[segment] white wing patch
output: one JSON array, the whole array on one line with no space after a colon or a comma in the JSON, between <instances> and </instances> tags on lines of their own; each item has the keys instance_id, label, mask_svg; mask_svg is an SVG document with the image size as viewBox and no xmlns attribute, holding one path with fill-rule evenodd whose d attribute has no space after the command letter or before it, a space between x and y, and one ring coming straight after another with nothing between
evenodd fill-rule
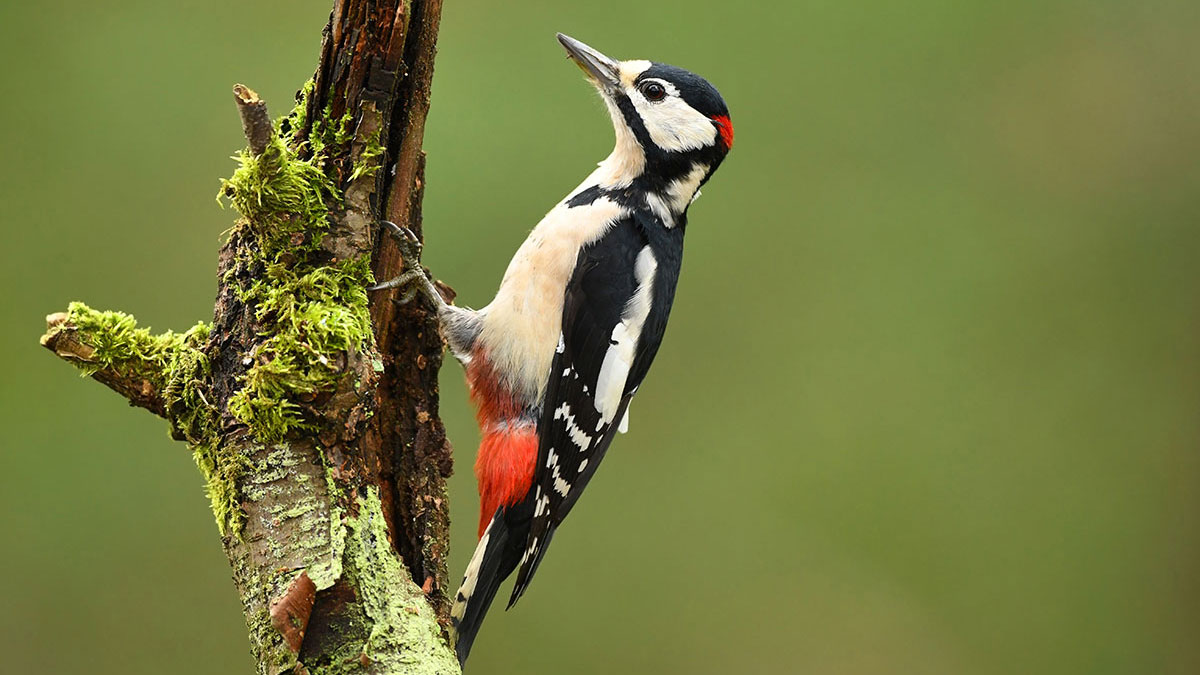
<instances>
[{"instance_id":1,"label":"white wing patch","mask_svg":"<svg viewBox=\"0 0 1200 675\"><path fill-rule=\"evenodd\" d=\"M651 308L654 280L657 268L657 263L650 247L646 246L639 252L635 265L635 278L638 284L637 289L626 305L621 322L614 326L610 340L610 345L603 359L596 387L595 406L600 415L596 431L613 421L621 400L643 326Z\"/></svg>"},{"instance_id":2,"label":"white wing patch","mask_svg":"<svg viewBox=\"0 0 1200 675\"><path fill-rule=\"evenodd\" d=\"M631 335L627 321L623 320L613 328L609 347L602 362L597 384L595 403L596 410L600 413L596 428L597 433L607 424L611 422L615 415L632 362L636 345L636 335Z\"/></svg>"}]
</instances>

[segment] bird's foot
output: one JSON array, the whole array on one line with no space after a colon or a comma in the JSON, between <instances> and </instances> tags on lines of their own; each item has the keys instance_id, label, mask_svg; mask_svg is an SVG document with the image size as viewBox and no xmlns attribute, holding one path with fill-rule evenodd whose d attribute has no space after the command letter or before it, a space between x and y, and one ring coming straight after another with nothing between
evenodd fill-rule
<instances>
[{"instance_id":1,"label":"bird's foot","mask_svg":"<svg viewBox=\"0 0 1200 675\"><path fill-rule=\"evenodd\" d=\"M368 287L367 291L376 291L397 288L403 289L401 295L394 300L399 304L407 304L419 293L426 297L435 307L440 307L446 303L422 267L419 260L422 247L419 239L412 231L385 220L380 223L396 242L407 270L397 277Z\"/></svg>"},{"instance_id":2,"label":"bird's foot","mask_svg":"<svg viewBox=\"0 0 1200 675\"><path fill-rule=\"evenodd\" d=\"M401 227L390 221L384 220L379 222L383 228L395 241L406 264L416 265L419 260L423 246L416 234L406 227Z\"/></svg>"}]
</instances>

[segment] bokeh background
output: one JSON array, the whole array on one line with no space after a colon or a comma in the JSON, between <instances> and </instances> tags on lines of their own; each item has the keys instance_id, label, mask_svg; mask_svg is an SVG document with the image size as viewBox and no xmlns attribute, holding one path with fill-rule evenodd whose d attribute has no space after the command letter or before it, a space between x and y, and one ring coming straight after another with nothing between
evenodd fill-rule
<instances>
[{"instance_id":1,"label":"bokeh background","mask_svg":"<svg viewBox=\"0 0 1200 675\"><path fill-rule=\"evenodd\" d=\"M707 75L727 97L738 132L735 150L692 210L686 267L666 344L603 471L559 535L533 589L513 612L494 611L475 646L471 673L1200 673L1200 370L1197 262L1200 242L1200 4L1193 2L625 2L570 3L449 0L445 12L428 134L427 263L472 306L485 304L525 232L607 152L612 136L600 105L552 37L560 29L615 55L675 62ZM211 315L216 249L234 215L212 199L242 140L229 88L237 80L257 88L280 114L313 68L329 1L57 1L0 6L0 202L3 206L0 450L0 648L6 673L250 673L241 615L197 473L184 446L168 441L164 426L39 348L44 316L74 299L131 312L154 329L183 328ZM453 575L461 572L473 546L475 432L458 366L444 369L444 414L455 445Z\"/></svg>"}]
</instances>

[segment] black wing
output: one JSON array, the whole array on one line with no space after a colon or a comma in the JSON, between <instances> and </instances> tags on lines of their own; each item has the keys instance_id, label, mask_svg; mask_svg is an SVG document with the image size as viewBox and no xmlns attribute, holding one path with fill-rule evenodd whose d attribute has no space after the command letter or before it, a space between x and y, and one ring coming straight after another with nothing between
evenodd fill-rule
<instances>
[{"instance_id":1,"label":"black wing","mask_svg":"<svg viewBox=\"0 0 1200 675\"><path fill-rule=\"evenodd\" d=\"M681 261L683 232L669 230L648 217L637 215L617 221L605 235L581 251L565 296L561 337L550 374L539 430L539 454L534 483L534 516L509 606L525 591L558 525L563 521L591 478L612 441L634 392L642 381L660 345L673 298ZM649 310L634 341L631 360L604 373L606 357L618 341L613 331L625 318L632 299L639 293L639 273L644 275L646 267L639 268L639 257L648 246L654 263L652 281L641 293L649 293ZM601 391L612 386L614 372L620 374L620 392ZM610 404L597 403L599 395ZM601 384L602 374L609 386Z\"/></svg>"}]
</instances>

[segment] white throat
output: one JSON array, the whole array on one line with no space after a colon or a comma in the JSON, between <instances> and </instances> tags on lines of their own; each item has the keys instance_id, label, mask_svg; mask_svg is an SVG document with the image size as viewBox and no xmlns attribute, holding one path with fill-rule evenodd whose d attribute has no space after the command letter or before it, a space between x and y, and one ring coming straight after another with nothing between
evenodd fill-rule
<instances>
[{"instance_id":1,"label":"white throat","mask_svg":"<svg viewBox=\"0 0 1200 675\"><path fill-rule=\"evenodd\" d=\"M606 188L615 188L626 187L645 170L646 160L644 152L633 133L628 127L620 110L606 98L605 102L611 116L616 136L614 148L608 157L599 163L597 171L593 174L600 186Z\"/></svg>"}]
</instances>

